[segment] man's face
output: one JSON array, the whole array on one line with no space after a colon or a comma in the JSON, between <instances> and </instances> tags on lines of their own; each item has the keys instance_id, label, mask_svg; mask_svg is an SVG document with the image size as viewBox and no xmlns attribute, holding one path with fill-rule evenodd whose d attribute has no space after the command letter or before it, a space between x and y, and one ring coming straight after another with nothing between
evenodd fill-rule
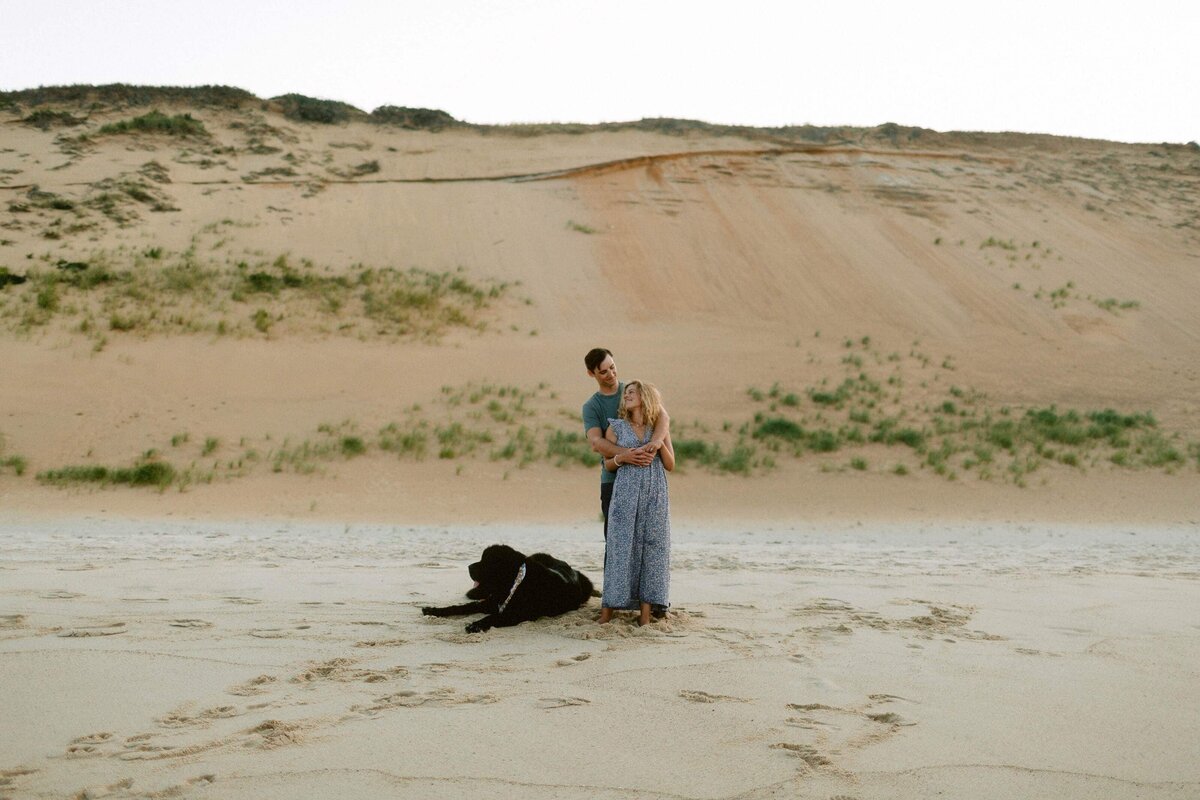
<instances>
[{"instance_id":1,"label":"man's face","mask_svg":"<svg viewBox=\"0 0 1200 800\"><path fill-rule=\"evenodd\" d=\"M598 366L595 370L588 372L592 377L596 379L601 389L611 392L617 388L618 384L617 372L614 360L611 355L605 358Z\"/></svg>"}]
</instances>

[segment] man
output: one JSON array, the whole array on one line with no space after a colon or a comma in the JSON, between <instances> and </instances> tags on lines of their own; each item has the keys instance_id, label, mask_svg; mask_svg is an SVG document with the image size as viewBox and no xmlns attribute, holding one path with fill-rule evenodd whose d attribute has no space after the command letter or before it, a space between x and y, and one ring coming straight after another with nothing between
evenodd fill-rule
<instances>
[{"instance_id":1,"label":"man","mask_svg":"<svg viewBox=\"0 0 1200 800\"><path fill-rule=\"evenodd\" d=\"M650 442L639 448L620 447L605 439L609 419L616 418L624 385L618 381L616 365L611 351L603 348L594 348L587 353L584 360L588 375L597 381L598 390L582 406L582 416L585 432L593 451L607 458L616 457L618 465L649 466L669 432L669 416L664 408L661 413ZM601 508L604 519L604 534L607 539L608 515L616 474L605 470L601 462Z\"/></svg>"}]
</instances>

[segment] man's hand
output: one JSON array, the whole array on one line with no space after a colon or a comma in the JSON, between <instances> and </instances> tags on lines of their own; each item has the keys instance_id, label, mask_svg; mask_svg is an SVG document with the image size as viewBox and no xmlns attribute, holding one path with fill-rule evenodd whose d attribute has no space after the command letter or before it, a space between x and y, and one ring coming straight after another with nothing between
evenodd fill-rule
<instances>
[{"instance_id":1,"label":"man's hand","mask_svg":"<svg viewBox=\"0 0 1200 800\"><path fill-rule=\"evenodd\" d=\"M620 456L621 465L630 465L642 467L648 466L652 463L655 456L655 451L644 446L629 450Z\"/></svg>"}]
</instances>

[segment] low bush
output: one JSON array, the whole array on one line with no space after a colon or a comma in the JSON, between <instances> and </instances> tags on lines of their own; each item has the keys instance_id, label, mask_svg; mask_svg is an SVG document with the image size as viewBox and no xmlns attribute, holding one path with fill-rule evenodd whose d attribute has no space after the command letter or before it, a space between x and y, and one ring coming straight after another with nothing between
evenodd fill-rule
<instances>
[{"instance_id":1,"label":"low bush","mask_svg":"<svg viewBox=\"0 0 1200 800\"><path fill-rule=\"evenodd\" d=\"M167 134L172 136L187 137L191 136L205 137L209 135L203 123L187 113L168 116L156 110L140 116L104 125L97 131L97 135L115 135L133 133Z\"/></svg>"}]
</instances>

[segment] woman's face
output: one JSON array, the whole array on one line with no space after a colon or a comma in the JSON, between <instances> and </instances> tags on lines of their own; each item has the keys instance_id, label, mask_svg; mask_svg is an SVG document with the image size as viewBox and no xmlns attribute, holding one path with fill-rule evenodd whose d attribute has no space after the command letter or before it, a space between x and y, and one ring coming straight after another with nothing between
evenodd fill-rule
<instances>
[{"instance_id":1,"label":"woman's face","mask_svg":"<svg viewBox=\"0 0 1200 800\"><path fill-rule=\"evenodd\" d=\"M637 385L632 384L626 387L624 394L624 400L626 409L630 411L641 406L641 402L639 389Z\"/></svg>"}]
</instances>

